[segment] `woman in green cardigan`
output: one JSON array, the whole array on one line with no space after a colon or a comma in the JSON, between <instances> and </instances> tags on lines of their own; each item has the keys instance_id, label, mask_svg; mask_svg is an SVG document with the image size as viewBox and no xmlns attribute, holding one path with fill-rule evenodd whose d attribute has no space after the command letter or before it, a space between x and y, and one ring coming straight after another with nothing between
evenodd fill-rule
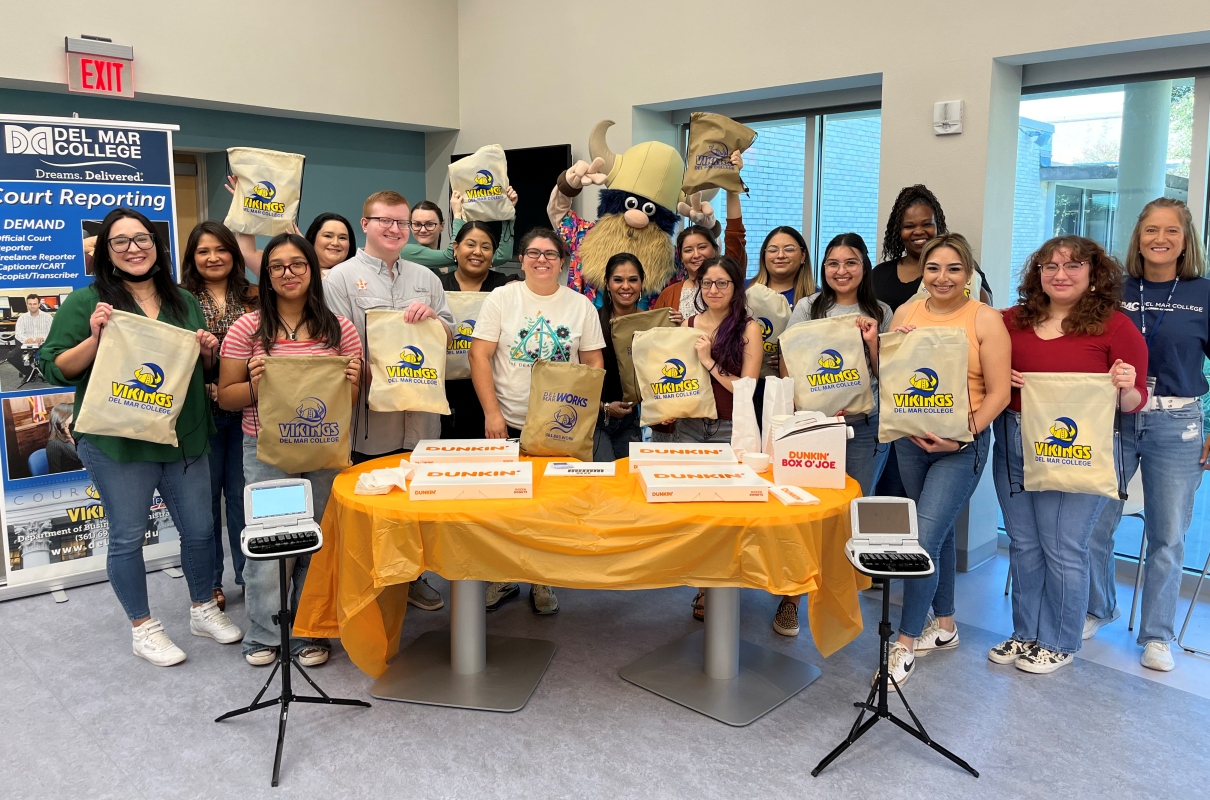
<instances>
[{"instance_id":1,"label":"woman in green cardigan","mask_svg":"<svg viewBox=\"0 0 1210 800\"><path fill-rule=\"evenodd\" d=\"M207 329L199 301L173 282L169 251L146 217L132 209L116 208L105 217L98 235L94 261L95 283L72 292L56 314L40 356L46 378L52 384L75 387L75 417L86 394L101 335L115 308L195 332L201 350L176 427L179 446L77 432L77 452L104 504L109 526L107 569L110 582L132 625L134 654L162 667L185 661L185 653L169 639L160 621L150 615L142 550L148 525L148 514L157 488L180 535L182 561L192 602L190 632L225 644L239 641L243 635L211 598L214 551L207 454L209 437L215 430L204 387L203 371L216 371L218 340Z\"/></svg>"}]
</instances>

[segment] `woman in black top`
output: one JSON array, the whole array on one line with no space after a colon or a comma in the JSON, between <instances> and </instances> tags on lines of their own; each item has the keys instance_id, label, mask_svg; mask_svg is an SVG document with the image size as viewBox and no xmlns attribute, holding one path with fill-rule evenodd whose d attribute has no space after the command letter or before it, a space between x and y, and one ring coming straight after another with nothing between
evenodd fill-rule
<instances>
[{"instance_id":1,"label":"woman in black top","mask_svg":"<svg viewBox=\"0 0 1210 800\"><path fill-rule=\"evenodd\" d=\"M630 253L617 253L608 260L605 272L606 291L603 305L599 310L601 325L605 341L603 357L606 372L603 385L597 427L594 440L594 461L612 461L629 456L629 443L641 441L641 430L638 424L639 406L623 402L623 397L618 364L611 334L611 319L637 312L645 276L643 267L638 258Z\"/></svg>"},{"instance_id":2,"label":"woman in black top","mask_svg":"<svg viewBox=\"0 0 1210 800\"><path fill-rule=\"evenodd\" d=\"M72 428L74 416L72 403L60 403L52 407L49 417L49 435L46 448L49 473L53 474L84 469L76 451Z\"/></svg>"},{"instance_id":3,"label":"woman in black top","mask_svg":"<svg viewBox=\"0 0 1210 800\"><path fill-rule=\"evenodd\" d=\"M519 278L490 269L497 246L495 235L485 222L472 221L463 224L454 239L454 253L457 265L456 270L439 276L443 288L448 292L489 292ZM485 421L482 407L470 379L446 380L446 392L451 414L441 416L441 439L479 439L483 437Z\"/></svg>"},{"instance_id":4,"label":"woman in black top","mask_svg":"<svg viewBox=\"0 0 1210 800\"><path fill-rule=\"evenodd\" d=\"M922 270L919 257L923 247L931 239L947 230L944 214L936 197L921 183L901 190L889 215L882 245L883 262L875 267L871 275L877 299L887 304L893 311L917 293L921 282Z\"/></svg>"}]
</instances>

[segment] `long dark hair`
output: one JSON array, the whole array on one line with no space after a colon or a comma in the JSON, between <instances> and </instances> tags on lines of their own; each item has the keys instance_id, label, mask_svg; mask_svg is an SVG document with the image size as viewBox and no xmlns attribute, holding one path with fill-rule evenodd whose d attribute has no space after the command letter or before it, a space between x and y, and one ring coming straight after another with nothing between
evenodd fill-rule
<instances>
[{"instance_id":1,"label":"long dark hair","mask_svg":"<svg viewBox=\"0 0 1210 800\"><path fill-rule=\"evenodd\" d=\"M726 318L720 323L715 334L710 356L730 375L739 376L742 370L745 344L745 328L749 320L744 289L744 272L737 259L725 255L706 259L699 270L699 285L709 267L718 266L725 271L732 283L733 292ZM695 297L695 308L699 314L706 310L704 290Z\"/></svg>"},{"instance_id":2,"label":"long dark hair","mask_svg":"<svg viewBox=\"0 0 1210 800\"><path fill-rule=\"evenodd\" d=\"M154 286L163 311L178 322L185 322L188 312L186 302L173 278L171 257L167 245L157 233L151 221L135 209L120 207L114 209L105 216L97 236L93 259L94 271L94 284L100 301L110 304L117 309L133 313L139 313L138 305L124 284L121 271L115 266L110 255L108 242L113 225L120 219L133 219L140 223L152 236L156 255L152 270L156 270L150 281Z\"/></svg>"},{"instance_id":3,"label":"long dark hair","mask_svg":"<svg viewBox=\"0 0 1210 800\"><path fill-rule=\"evenodd\" d=\"M721 252L718 241L712 230L697 224L685 226L680 232L676 239L674 255L674 260L677 267L679 278L684 279L688 277L687 268L681 257L681 252L685 239L689 236L695 234L702 236L714 249L717 253Z\"/></svg>"},{"instance_id":4,"label":"long dark hair","mask_svg":"<svg viewBox=\"0 0 1210 800\"><path fill-rule=\"evenodd\" d=\"M795 278L794 299L792 306L815 291L815 283L813 277L809 248L802 234L796 229L790 226L779 226L769 232L762 243L759 254L759 270L752 282L758 284L768 286L769 276L765 260L765 250L772 238L777 235L782 234L787 235L794 239L806 256Z\"/></svg>"},{"instance_id":5,"label":"long dark hair","mask_svg":"<svg viewBox=\"0 0 1210 800\"><path fill-rule=\"evenodd\" d=\"M325 212L318 215L309 226L305 235L306 240L313 246L322 227L329 221L336 221L343 224L347 228L349 239L349 249L348 258L352 258L356 254L357 248L357 241L354 229L351 223L343 216L333 212ZM262 257L262 264L265 263Z\"/></svg>"},{"instance_id":6,"label":"long dark hair","mask_svg":"<svg viewBox=\"0 0 1210 800\"><path fill-rule=\"evenodd\" d=\"M318 264L318 257L311 243L301 236L291 233L282 233L272 238L263 250L262 259L262 273L264 277L260 285L258 309L261 314L257 334L266 353L270 353L280 331L284 326L277 308L277 294L273 287L269 271L269 261L274 250L287 244L295 246L302 252L309 266L309 279L308 295L298 327L305 326L313 339L324 343L326 347L339 350L342 338L340 325L336 317L325 304L323 293L323 281Z\"/></svg>"},{"instance_id":7,"label":"long dark hair","mask_svg":"<svg viewBox=\"0 0 1210 800\"><path fill-rule=\"evenodd\" d=\"M880 328L883 322L884 312L878 302L870 276L873 268L866 244L860 235L851 232L837 235L829 243L825 249L821 265L821 274L819 296L812 305L810 311L811 319L823 319L836 304L837 298L834 288L827 282L822 265L832 250L838 247L848 247L860 253L862 264L862 276L857 288L857 299L859 307L864 314L876 320Z\"/></svg>"},{"instance_id":8,"label":"long dark hair","mask_svg":"<svg viewBox=\"0 0 1210 800\"><path fill-rule=\"evenodd\" d=\"M247 306L252 298L251 286L245 274L245 259L232 232L223 224L216 221L203 221L194 227L190 234L181 258L181 285L197 297L206 291L205 282L197 268L195 260L201 237L208 234L216 238L232 257L232 267L227 279L227 302L242 307Z\"/></svg>"},{"instance_id":9,"label":"long dark hair","mask_svg":"<svg viewBox=\"0 0 1210 800\"><path fill-rule=\"evenodd\" d=\"M948 232L945 216L938 199L924 184L917 184L903 188L899 193L888 217L882 245L882 256L884 261L899 260L906 251L906 246L901 237L903 218L907 209L917 205L926 206L933 212L936 236Z\"/></svg>"},{"instance_id":10,"label":"long dark hair","mask_svg":"<svg viewBox=\"0 0 1210 800\"><path fill-rule=\"evenodd\" d=\"M604 282L604 297L601 314L603 320L611 320L615 312L612 295L609 291L609 283L613 274L620 265L629 264L634 266L640 278L640 288L645 279L645 272L643 266L637 256L627 252L619 252L610 257L606 264Z\"/></svg>"}]
</instances>

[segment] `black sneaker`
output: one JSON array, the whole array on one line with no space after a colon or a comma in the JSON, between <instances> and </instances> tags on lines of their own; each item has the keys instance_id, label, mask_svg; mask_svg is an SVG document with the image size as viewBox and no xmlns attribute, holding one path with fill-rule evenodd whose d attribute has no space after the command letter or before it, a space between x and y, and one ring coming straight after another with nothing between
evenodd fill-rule
<instances>
[{"instance_id":1,"label":"black sneaker","mask_svg":"<svg viewBox=\"0 0 1210 800\"><path fill-rule=\"evenodd\" d=\"M1014 663L1017 668L1027 672L1038 674L1048 674L1070 664L1074 659L1073 655L1048 650L1035 644L1028 652L1018 657Z\"/></svg>"}]
</instances>

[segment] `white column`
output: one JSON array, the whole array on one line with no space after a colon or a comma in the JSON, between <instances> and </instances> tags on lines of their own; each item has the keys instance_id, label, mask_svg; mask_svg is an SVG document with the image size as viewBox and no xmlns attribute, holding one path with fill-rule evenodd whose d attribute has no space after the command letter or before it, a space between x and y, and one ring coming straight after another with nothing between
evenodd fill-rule
<instances>
[{"instance_id":1,"label":"white column","mask_svg":"<svg viewBox=\"0 0 1210 800\"><path fill-rule=\"evenodd\" d=\"M1168 138L1171 109L1171 80L1126 84L1123 110L1118 175L1118 199L1113 232L1113 252L1120 257L1125 255L1139 213L1149 201L1164 196Z\"/></svg>"}]
</instances>

